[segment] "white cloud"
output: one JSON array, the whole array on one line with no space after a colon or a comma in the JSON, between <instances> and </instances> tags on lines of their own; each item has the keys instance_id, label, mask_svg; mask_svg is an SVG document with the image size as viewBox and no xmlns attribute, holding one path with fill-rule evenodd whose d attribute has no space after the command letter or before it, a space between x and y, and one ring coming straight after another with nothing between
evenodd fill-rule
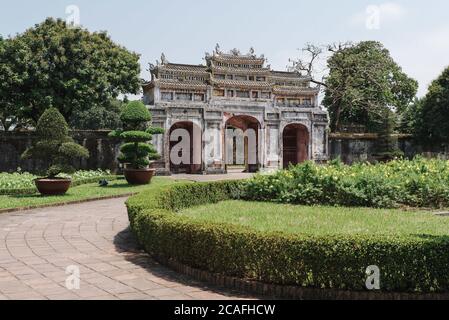
<instances>
[{"instance_id":1,"label":"white cloud","mask_svg":"<svg viewBox=\"0 0 449 320\"><path fill-rule=\"evenodd\" d=\"M363 25L369 29L380 29L383 23L395 22L401 20L406 14L406 9L399 4L392 2L386 2L386 3L375 5L370 5L366 7L364 11L361 11L352 16L351 20L351 24L356 25Z\"/></svg>"}]
</instances>

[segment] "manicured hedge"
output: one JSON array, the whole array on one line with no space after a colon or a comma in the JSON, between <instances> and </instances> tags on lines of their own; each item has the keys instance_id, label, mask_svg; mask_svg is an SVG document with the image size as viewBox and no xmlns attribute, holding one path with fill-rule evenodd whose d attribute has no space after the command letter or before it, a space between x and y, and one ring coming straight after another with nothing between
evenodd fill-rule
<instances>
[{"instance_id":1,"label":"manicured hedge","mask_svg":"<svg viewBox=\"0 0 449 320\"><path fill-rule=\"evenodd\" d=\"M371 265L377 265L381 272L381 287L383 291L420 292L434 292L449 291L449 237L436 237L420 235L406 237L390 236L307 236L270 232L263 232L229 224L204 223L176 214L177 210L191 206L217 202L222 200L239 198L243 195L244 183L238 182L184 183L167 187L151 189L129 199L127 204L131 227L146 250L152 255L166 259L172 259L189 266L215 273L276 284L297 285L306 287L365 290L366 268Z\"/></svg>"}]
</instances>

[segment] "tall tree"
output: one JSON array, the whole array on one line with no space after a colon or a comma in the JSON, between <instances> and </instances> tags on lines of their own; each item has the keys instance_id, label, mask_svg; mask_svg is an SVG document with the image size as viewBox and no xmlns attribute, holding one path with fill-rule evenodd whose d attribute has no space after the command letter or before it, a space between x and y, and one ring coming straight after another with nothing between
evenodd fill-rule
<instances>
[{"instance_id":1,"label":"tall tree","mask_svg":"<svg viewBox=\"0 0 449 320\"><path fill-rule=\"evenodd\" d=\"M449 68L448 66L437 79L432 82L426 95L418 104L410 106L410 107L407 111L409 127L411 127L411 132L415 134L416 138L423 143L436 145L441 144L449 145Z\"/></svg>"},{"instance_id":2,"label":"tall tree","mask_svg":"<svg viewBox=\"0 0 449 320\"><path fill-rule=\"evenodd\" d=\"M29 60L30 54L23 42L9 39L4 39L0 37L0 127L7 131L14 127L20 125L21 120L20 110L18 106L19 102L18 101L21 94L21 87L28 76L26 65Z\"/></svg>"},{"instance_id":3,"label":"tall tree","mask_svg":"<svg viewBox=\"0 0 449 320\"><path fill-rule=\"evenodd\" d=\"M416 81L408 77L390 55L388 50L384 48L381 43L372 41L361 42L361 43L336 50L328 61L329 75L326 81L326 89L323 103L329 110L331 121L331 129L338 132L343 124L357 124L366 126L369 131L381 131L386 108L392 108L399 112L403 111L412 101L416 94L418 85Z\"/></svg>"},{"instance_id":4,"label":"tall tree","mask_svg":"<svg viewBox=\"0 0 449 320\"><path fill-rule=\"evenodd\" d=\"M319 46L309 45L303 50L309 55L309 60L300 59L294 62L294 66L299 72L304 72L312 77L312 82L322 85L325 90L323 104L329 111L331 122L331 129L339 132L343 124L352 124L363 125L372 131L381 131L383 126L383 117L387 109L393 109L401 113L410 104L415 96L418 86L417 82L406 75L401 68L392 58L389 52L381 43L373 41L365 41L357 44L347 43L336 44L327 46L327 51L331 54L327 62L327 75L322 82L315 78L313 65L324 51Z\"/></svg>"},{"instance_id":5,"label":"tall tree","mask_svg":"<svg viewBox=\"0 0 449 320\"><path fill-rule=\"evenodd\" d=\"M139 55L129 51L123 47L114 43L105 32L90 32L86 29L68 26L65 21L48 18L41 23L10 40L23 44L28 52L28 59L22 61L21 69L25 70L26 77L20 79L16 97L13 101L14 107L20 111L20 116L31 119L36 123L45 109L52 107L58 108L62 115L71 123L76 118L78 113L83 113L93 108L110 108L110 102L117 98L119 94L134 94L139 91L140 75ZM102 112L93 112L94 115Z\"/></svg>"}]
</instances>

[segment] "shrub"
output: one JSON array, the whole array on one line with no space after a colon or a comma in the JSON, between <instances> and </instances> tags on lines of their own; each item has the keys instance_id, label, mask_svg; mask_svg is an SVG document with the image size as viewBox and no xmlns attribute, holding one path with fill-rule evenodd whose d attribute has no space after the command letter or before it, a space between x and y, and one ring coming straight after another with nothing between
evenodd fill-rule
<instances>
[{"instance_id":1,"label":"shrub","mask_svg":"<svg viewBox=\"0 0 449 320\"><path fill-rule=\"evenodd\" d=\"M148 127L147 124L151 119L150 113L143 103L138 101L134 101L127 104L123 110L120 117L124 127L124 131L120 130L116 130L110 133L110 136L120 138L125 142L120 149L121 153L118 159L121 163L127 164L134 169L146 168L150 163L150 160L158 160L160 157L153 145L147 142L152 140L152 134L158 134L163 132L163 129Z\"/></svg>"},{"instance_id":2,"label":"shrub","mask_svg":"<svg viewBox=\"0 0 449 320\"><path fill-rule=\"evenodd\" d=\"M403 205L419 207L444 207L449 206L449 162L435 159L431 160L417 158L412 161L406 160L397 160L386 163L371 164L362 163L351 166L344 165L337 161L333 161L329 165L323 166L309 162L282 170L270 175L258 175L246 183L245 198L251 200L301 204L319 204L389 208Z\"/></svg>"},{"instance_id":3,"label":"shrub","mask_svg":"<svg viewBox=\"0 0 449 320\"><path fill-rule=\"evenodd\" d=\"M30 158L43 160L48 164L47 173L48 177L53 178L62 172L69 173L76 171L71 164L74 158L86 158L90 155L87 149L75 143L73 139L69 135L69 129L67 123L61 113L55 108L48 108L42 115L37 123L36 132L38 139L36 143L25 151L22 155L23 159Z\"/></svg>"},{"instance_id":4,"label":"shrub","mask_svg":"<svg viewBox=\"0 0 449 320\"><path fill-rule=\"evenodd\" d=\"M449 276L446 269L449 264L449 237L376 235L372 236L361 235L343 236L334 235L310 236L253 230L237 225L207 222L203 222L176 214L176 210L186 207L240 197L245 183L236 181L212 183L187 183L146 191L129 199L127 204L131 227L140 242L150 254L166 259L173 259L181 263L210 272L269 283L319 288L329 288L353 290L365 290L366 268L371 265L378 265L381 270L381 287L383 291L433 292L449 290Z\"/></svg>"},{"instance_id":5,"label":"shrub","mask_svg":"<svg viewBox=\"0 0 449 320\"><path fill-rule=\"evenodd\" d=\"M0 173L0 195L21 194L19 195L28 194L34 194L37 190L34 181L37 177L36 175L26 172L18 172L14 173ZM84 184L97 182L101 179L113 180L118 179L118 176L112 175L109 170L104 170L99 169L95 170L87 171L82 170L69 174L61 173L59 176L72 178L72 186L76 186Z\"/></svg>"}]
</instances>

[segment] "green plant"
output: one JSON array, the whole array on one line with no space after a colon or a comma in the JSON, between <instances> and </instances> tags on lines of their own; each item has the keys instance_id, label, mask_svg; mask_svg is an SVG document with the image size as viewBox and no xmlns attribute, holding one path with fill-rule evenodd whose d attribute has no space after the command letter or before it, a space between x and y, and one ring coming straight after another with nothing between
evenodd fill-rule
<instances>
[{"instance_id":1,"label":"green plant","mask_svg":"<svg viewBox=\"0 0 449 320\"><path fill-rule=\"evenodd\" d=\"M63 172L68 173L76 171L72 165L72 160L79 158L87 158L89 154L88 150L76 143L69 135L69 130L68 125L61 113L55 108L48 108L39 119L36 127L37 141L22 154L22 158L26 159L30 158L43 160L48 167L47 172L48 177L53 178Z\"/></svg>"},{"instance_id":2,"label":"green plant","mask_svg":"<svg viewBox=\"0 0 449 320\"><path fill-rule=\"evenodd\" d=\"M37 191L34 181L39 176L26 172L17 172L13 173L0 173L0 195L8 195L15 194L19 195L32 194L36 193ZM84 184L96 182L100 179L116 180L120 176L113 176L109 170L96 169L96 170L86 171L82 170L69 174L62 173L58 175L62 177L72 178L72 187Z\"/></svg>"},{"instance_id":3,"label":"green plant","mask_svg":"<svg viewBox=\"0 0 449 320\"><path fill-rule=\"evenodd\" d=\"M128 212L132 229L139 241L149 253L156 257L175 260L181 263L210 272L268 283L318 288L326 288L350 290L365 290L366 268L372 264L381 267L381 287L382 291L437 292L449 290L449 278L446 273L449 262L449 237L445 235L397 235L393 234L311 235L256 230L247 226L196 220L179 214L177 210L191 206L215 202L241 196L242 182L229 182L180 184L146 191L127 200Z\"/></svg>"},{"instance_id":4,"label":"green plant","mask_svg":"<svg viewBox=\"0 0 449 320\"><path fill-rule=\"evenodd\" d=\"M142 102L138 101L134 101L128 103L123 110L120 117L123 124L123 130L116 130L111 132L109 136L120 138L125 142L121 147L118 160L122 163L128 164L132 169L139 169L147 167L150 163L150 160L156 160L160 158L160 156L152 144L148 143L152 138L152 134L159 134L163 132L163 130L159 128L153 128L147 125L151 118L151 114Z\"/></svg>"},{"instance_id":5,"label":"green plant","mask_svg":"<svg viewBox=\"0 0 449 320\"><path fill-rule=\"evenodd\" d=\"M246 200L269 201L284 203L358 206L388 208L404 205L416 207L449 207L449 161L435 159L429 160L421 158L416 158L412 160L396 160L386 163L371 164L367 163L361 163L349 166L335 161L325 166L308 162L268 175L257 175L246 183L245 196Z\"/></svg>"},{"instance_id":6,"label":"green plant","mask_svg":"<svg viewBox=\"0 0 449 320\"><path fill-rule=\"evenodd\" d=\"M74 127L86 129L108 128L116 123L118 116L117 108L110 104L121 94L137 94L140 87L139 75L140 71L139 54L129 51L124 47L113 42L105 31L91 32L85 28L72 26L62 19L47 18L46 20L29 28L22 33L9 37L0 43L0 122L5 125L4 120L8 120L7 127L15 124L26 125L29 121L33 126L48 107L57 107L67 121Z\"/></svg>"}]
</instances>

